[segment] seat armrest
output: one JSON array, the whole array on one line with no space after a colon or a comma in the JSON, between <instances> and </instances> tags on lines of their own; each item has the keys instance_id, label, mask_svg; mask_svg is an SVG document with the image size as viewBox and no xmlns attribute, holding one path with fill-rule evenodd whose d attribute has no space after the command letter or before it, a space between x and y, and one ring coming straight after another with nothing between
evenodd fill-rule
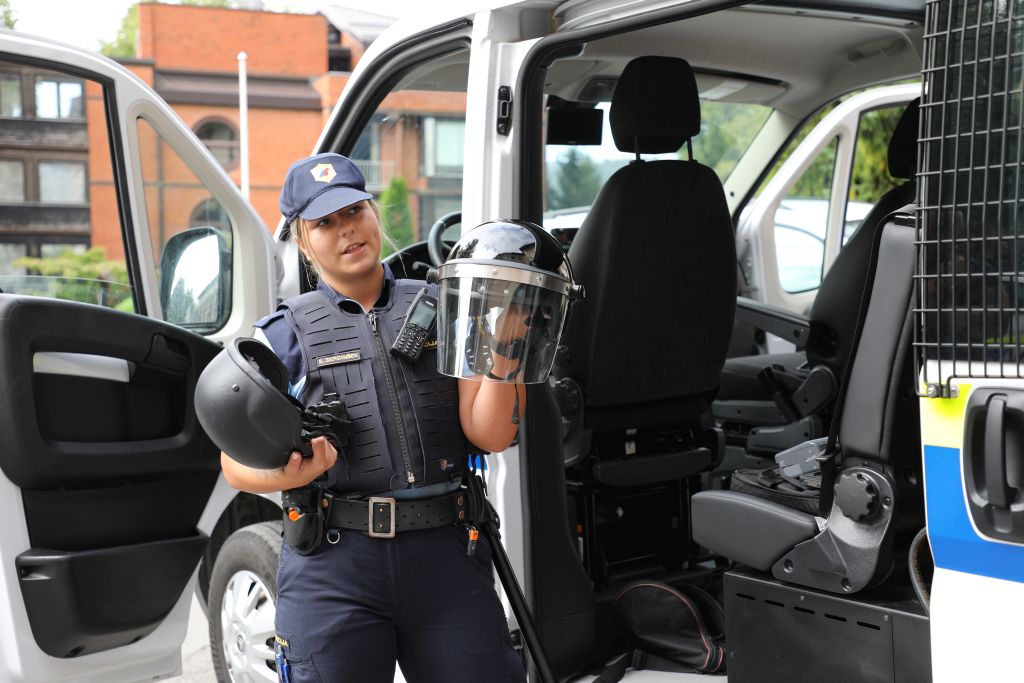
<instances>
[{"instance_id":1,"label":"seat armrest","mask_svg":"<svg viewBox=\"0 0 1024 683\"><path fill-rule=\"evenodd\" d=\"M783 556L798 544L815 536L819 531L815 517L770 501L739 492L710 490L697 493L691 498L691 514L694 540L702 546L739 563L767 572Z\"/></svg>"},{"instance_id":2,"label":"seat armrest","mask_svg":"<svg viewBox=\"0 0 1024 683\"><path fill-rule=\"evenodd\" d=\"M805 348L810 330L810 321L808 317L794 313L785 309L738 295L735 315L736 319L740 320L795 344L798 350Z\"/></svg>"}]
</instances>

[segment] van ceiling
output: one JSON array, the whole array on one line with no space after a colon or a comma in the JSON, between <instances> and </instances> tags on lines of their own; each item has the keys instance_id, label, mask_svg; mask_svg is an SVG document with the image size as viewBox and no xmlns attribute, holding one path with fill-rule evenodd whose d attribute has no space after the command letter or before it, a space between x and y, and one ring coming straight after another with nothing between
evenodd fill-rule
<instances>
[{"instance_id":1,"label":"van ceiling","mask_svg":"<svg viewBox=\"0 0 1024 683\"><path fill-rule=\"evenodd\" d=\"M576 102L592 78L617 78L628 61L639 55L677 56L687 59L698 73L698 85L703 95L728 101L761 103L800 117L843 93L872 84L914 77L919 74L922 27L914 20L823 12L757 5L732 9L622 34L590 42L579 56L557 62L548 69L546 92Z\"/></svg>"}]
</instances>

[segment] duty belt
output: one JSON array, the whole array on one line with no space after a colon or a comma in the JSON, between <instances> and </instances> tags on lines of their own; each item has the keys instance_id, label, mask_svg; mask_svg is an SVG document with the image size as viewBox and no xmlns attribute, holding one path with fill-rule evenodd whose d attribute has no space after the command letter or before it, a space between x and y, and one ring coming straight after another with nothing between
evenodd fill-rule
<instances>
[{"instance_id":1,"label":"duty belt","mask_svg":"<svg viewBox=\"0 0 1024 683\"><path fill-rule=\"evenodd\" d=\"M327 528L337 528L363 531L373 538L393 538L397 532L425 529L461 523L469 520L468 498L463 489L437 497L425 499L398 500L388 497L372 497L366 500L355 500L340 498L333 498L326 524Z\"/></svg>"}]
</instances>

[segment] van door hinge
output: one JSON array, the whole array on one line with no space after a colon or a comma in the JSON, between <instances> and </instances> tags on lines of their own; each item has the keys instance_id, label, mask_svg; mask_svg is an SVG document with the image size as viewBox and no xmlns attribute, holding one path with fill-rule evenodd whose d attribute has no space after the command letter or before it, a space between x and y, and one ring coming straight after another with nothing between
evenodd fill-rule
<instances>
[{"instance_id":1,"label":"van door hinge","mask_svg":"<svg viewBox=\"0 0 1024 683\"><path fill-rule=\"evenodd\" d=\"M509 134L512 124L512 92L510 86L500 86L498 90L497 123L496 129L498 134L505 136Z\"/></svg>"}]
</instances>

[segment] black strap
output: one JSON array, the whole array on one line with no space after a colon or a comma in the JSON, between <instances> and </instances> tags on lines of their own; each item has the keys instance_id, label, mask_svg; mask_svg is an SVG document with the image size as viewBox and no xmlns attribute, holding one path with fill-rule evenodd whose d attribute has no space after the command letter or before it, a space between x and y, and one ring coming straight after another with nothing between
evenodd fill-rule
<instances>
[{"instance_id":1,"label":"black strap","mask_svg":"<svg viewBox=\"0 0 1024 683\"><path fill-rule=\"evenodd\" d=\"M679 673L715 673L719 671L724 657L724 649L721 645L716 643L714 652L707 669L703 671L639 649L628 651L613 659L592 683L616 683L622 679L628 669L657 671Z\"/></svg>"},{"instance_id":2,"label":"black strap","mask_svg":"<svg viewBox=\"0 0 1024 683\"><path fill-rule=\"evenodd\" d=\"M819 517L829 518L833 502L835 482L841 457L841 449L839 443L839 431L843 406L852 370L853 361L861 338L871 296L881 240L887 224L896 216L913 216L912 203L890 213L883 218L874 236L868 269L868 276L864 284L859 305L853 341L850 345L835 403L827 442L821 457L821 486L819 500Z\"/></svg>"},{"instance_id":3,"label":"black strap","mask_svg":"<svg viewBox=\"0 0 1024 683\"><path fill-rule=\"evenodd\" d=\"M331 502L327 523L327 527L364 531L368 530L371 511L376 524L383 525L383 530L390 528L393 512L395 532L399 532L439 527L468 522L468 498L463 488L447 494L429 499L396 500L376 497L374 504L366 499L356 500L334 497Z\"/></svg>"}]
</instances>

